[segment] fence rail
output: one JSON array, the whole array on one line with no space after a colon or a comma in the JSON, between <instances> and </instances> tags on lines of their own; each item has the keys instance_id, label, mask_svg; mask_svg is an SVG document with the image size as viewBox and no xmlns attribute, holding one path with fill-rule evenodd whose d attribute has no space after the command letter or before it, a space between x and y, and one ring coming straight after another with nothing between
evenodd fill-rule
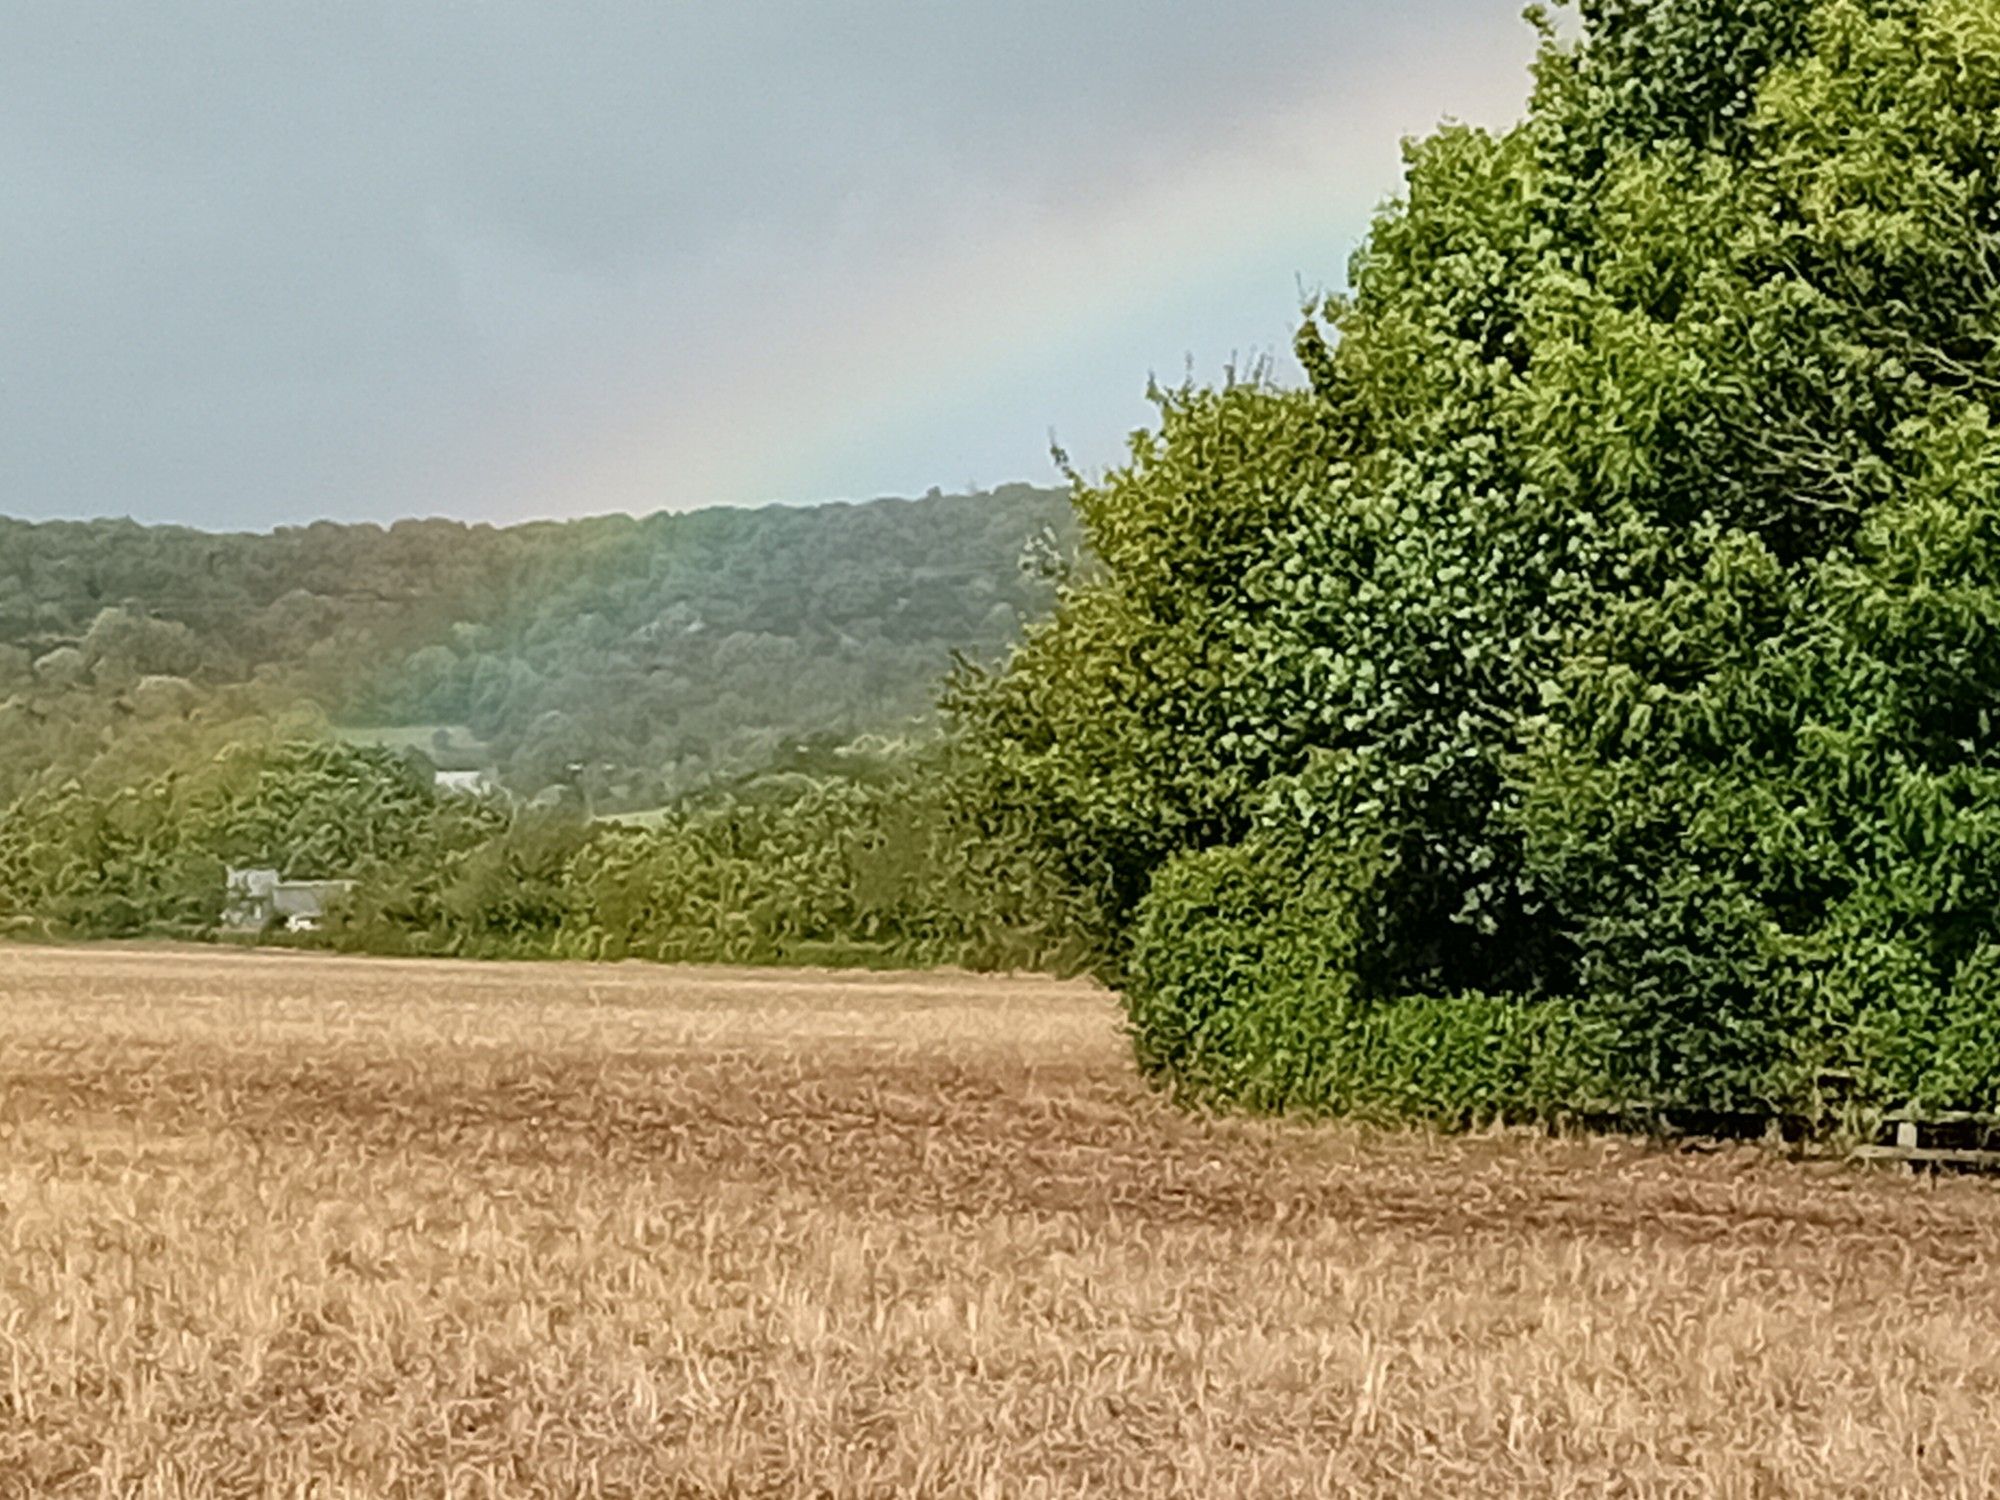
<instances>
[{"instance_id":1,"label":"fence rail","mask_svg":"<svg viewBox=\"0 0 2000 1500\"><path fill-rule=\"evenodd\" d=\"M1759 1112L1670 1110L1646 1117L1608 1113L1582 1116L1574 1122L1586 1129L1650 1131L1687 1142L1761 1140L1807 1158L1879 1162L2000 1173L2000 1114L1947 1110L1927 1112L1908 1107L1887 1111L1843 1110L1833 1107L1814 1114L1771 1115Z\"/></svg>"},{"instance_id":2,"label":"fence rail","mask_svg":"<svg viewBox=\"0 0 2000 1500\"><path fill-rule=\"evenodd\" d=\"M1916 1166L1944 1166L2000 1172L2000 1115L1945 1111L1927 1114L1907 1109L1883 1114L1877 1139L1856 1145L1849 1154L1860 1160L1901 1162Z\"/></svg>"}]
</instances>

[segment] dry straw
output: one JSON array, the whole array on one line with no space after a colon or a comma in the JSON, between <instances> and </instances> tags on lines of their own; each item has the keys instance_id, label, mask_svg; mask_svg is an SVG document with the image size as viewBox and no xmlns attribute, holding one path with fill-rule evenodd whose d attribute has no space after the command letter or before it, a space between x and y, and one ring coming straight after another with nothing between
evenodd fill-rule
<instances>
[{"instance_id":1,"label":"dry straw","mask_svg":"<svg viewBox=\"0 0 2000 1500\"><path fill-rule=\"evenodd\" d=\"M168 952L0 950L0 1496L581 1496L1988 1495L2000 1492L2000 1198L1990 1185L1788 1164L1750 1151L1691 1158L1628 1143L1393 1135L1178 1116L1135 1082L1108 997L1047 982L406 963Z\"/></svg>"}]
</instances>

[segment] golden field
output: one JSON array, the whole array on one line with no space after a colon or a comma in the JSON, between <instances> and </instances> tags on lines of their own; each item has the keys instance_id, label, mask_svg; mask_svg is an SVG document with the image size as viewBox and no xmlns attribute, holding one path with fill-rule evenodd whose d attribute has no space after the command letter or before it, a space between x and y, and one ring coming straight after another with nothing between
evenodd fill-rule
<instances>
[{"instance_id":1,"label":"golden field","mask_svg":"<svg viewBox=\"0 0 2000 1500\"><path fill-rule=\"evenodd\" d=\"M1992 1495L2000 1492L2000 1184L1788 1163L1751 1149L1709 1154L1506 1133L1457 1139L1184 1117L1151 1096L1132 1072L1112 999L1088 987L1033 980L405 962L174 950L0 948L0 1496Z\"/></svg>"}]
</instances>

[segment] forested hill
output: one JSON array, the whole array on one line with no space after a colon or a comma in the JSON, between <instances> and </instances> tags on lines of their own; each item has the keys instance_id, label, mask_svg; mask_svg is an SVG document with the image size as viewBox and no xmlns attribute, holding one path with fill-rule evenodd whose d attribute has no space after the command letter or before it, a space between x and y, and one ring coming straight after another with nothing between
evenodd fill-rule
<instances>
[{"instance_id":1,"label":"forested hill","mask_svg":"<svg viewBox=\"0 0 2000 1500\"><path fill-rule=\"evenodd\" d=\"M172 725L303 710L344 729L422 745L444 763L495 769L518 791L579 782L598 806L641 806L754 763L799 740L897 731L928 710L953 651L992 657L1047 600L1046 584L1020 566L1025 546L1045 530L1070 528L1063 493L1017 485L988 493L815 506L610 517L499 528L441 520L283 528L269 534L221 534L119 521L30 523L0 518L0 802L38 775L71 774L118 757L134 726L171 739Z\"/></svg>"}]
</instances>

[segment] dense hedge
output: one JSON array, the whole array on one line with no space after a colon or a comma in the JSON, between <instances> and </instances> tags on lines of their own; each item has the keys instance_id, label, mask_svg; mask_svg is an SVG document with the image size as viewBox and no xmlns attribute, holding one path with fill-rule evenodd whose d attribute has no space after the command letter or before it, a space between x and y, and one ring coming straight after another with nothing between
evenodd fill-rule
<instances>
[{"instance_id":1,"label":"dense hedge","mask_svg":"<svg viewBox=\"0 0 2000 1500\"><path fill-rule=\"evenodd\" d=\"M2000 431L2000 13L1986 0L1593 0L1574 42L1547 32L1528 118L1505 133L1449 128L1410 149L1406 197L1382 217L1353 263L1352 292L1309 317L1297 345L1312 386L1172 390L1128 465L1075 494L1090 554L1003 671L961 677L952 705L1029 857L1063 887L1106 972L1125 980L1141 1060L1197 1098L1450 1119L1577 1110L1819 1113L1829 1106L2000 1106Z\"/></svg>"},{"instance_id":2,"label":"dense hedge","mask_svg":"<svg viewBox=\"0 0 2000 1500\"><path fill-rule=\"evenodd\" d=\"M378 749L284 738L233 743L141 780L94 783L72 780L32 792L0 812L0 914L80 936L120 936L151 932L199 934L215 928L224 903L224 871L231 864L272 866L288 878L364 877L396 864L434 863L493 834L503 821L495 810L475 803L438 800L427 774L402 756Z\"/></svg>"},{"instance_id":3,"label":"dense hedge","mask_svg":"<svg viewBox=\"0 0 2000 1500\"><path fill-rule=\"evenodd\" d=\"M808 779L743 795L716 794L676 806L642 828L590 825L558 815L521 814L496 835L436 863L420 860L384 871L360 890L329 933L334 943L359 950L693 962L886 966L966 965L983 968L1080 968L1087 957L1009 893L1015 882L972 879L948 807L950 782L938 762L924 759L879 783Z\"/></svg>"},{"instance_id":4,"label":"dense hedge","mask_svg":"<svg viewBox=\"0 0 2000 1500\"><path fill-rule=\"evenodd\" d=\"M860 769L847 780L783 770L666 810L643 828L588 821L573 808L536 809L440 794L423 756L323 741L278 738L225 745L143 779L37 790L0 813L0 920L82 937L146 934L212 935L221 919L226 864L272 865L288 876L354 879L355 891L332 910L317 940L349 951L500 957L642 958L661 961L1079 968L1088 956L1039 914L1028 879L981 863L960 834L959 783L940 752L842 757Z\"/></svg>"},{"instance_id":5,"label":"dense hedge","mask_svg":"<svg viewBox=\"0 0 2000 1500\"><path fill-rule=\"evenodd\" d=\"M1128 979L1129 1011L1141 1063L1188 1097L1266 1110L1298 1108L1380 1119L1419 1119L1446 1125L1578 1115L1603 1116L1621 1112L1617 1022L1562 998L1530 1001L1481 994L1381 996L1360 981L1367 920L1388 868L1380 850L1283 854L1256 840L1177 856L1159 873L1137 914Z\"/></svg>"}]
</instances>

